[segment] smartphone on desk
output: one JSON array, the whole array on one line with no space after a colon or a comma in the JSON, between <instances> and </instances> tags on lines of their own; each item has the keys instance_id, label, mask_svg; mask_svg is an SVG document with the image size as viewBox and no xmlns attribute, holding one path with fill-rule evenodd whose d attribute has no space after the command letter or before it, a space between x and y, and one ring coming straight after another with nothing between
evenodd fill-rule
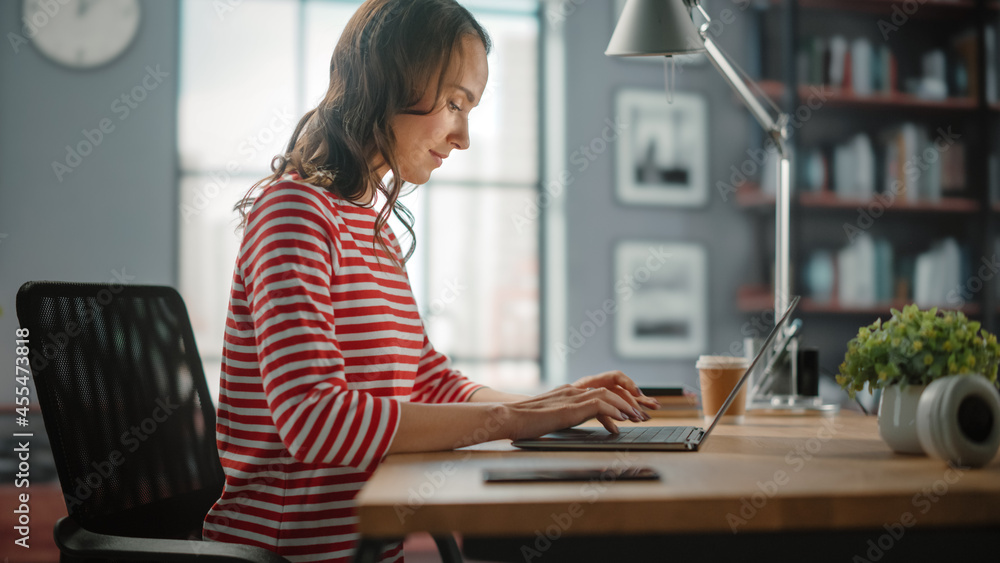
<instances>
[{"instance_id":1,"label":"smartphone on desk","mask_svg":"<svg viewBox=\"0 0 1000 563\"><path fill-rule=\"evenodd\" d=\"M623 480L657 480L661 477L656 470L648 467L627 467L625 468L564 468L542 469L515 468L495 469L485 469L483 473L485 482L490 483L587 481L598 480L605 482Z\"/></svg>"},{"instance_id":2,"label":"smartphone on desk","mask_svg":"<svg viewBox=\"0 0 1000 563\"><path fill-rule=\"evenodd\" d=\"M683 396L685 391L683 387L640 387L640 391L647 396L676 396L678 397Z\"/></svg>"}]
</instances>

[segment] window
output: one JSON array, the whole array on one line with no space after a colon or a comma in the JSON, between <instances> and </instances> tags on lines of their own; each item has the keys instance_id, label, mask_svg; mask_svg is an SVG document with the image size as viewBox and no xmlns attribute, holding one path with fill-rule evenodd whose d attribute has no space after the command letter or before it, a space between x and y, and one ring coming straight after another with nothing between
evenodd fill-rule
<instances>
[{"instance_id":1,"label":"window","mask_svg":"<svg viewBox=\"0 0 1000 563\"><path fill-rule=\"evenodd\" d=\"M455 153L427 184L413 189L400 200L414 213L417 249L407 266L416 298L433 344L452 358L454 367L481 383L511 389L534 386L539 380L539 223L516 221L520 207L534 198L539 188L539 8L537 0L471 0L463 2L487 29L495 42L489 58L490 79L481 104L470 117L471 150ZM181 64L178 136L180 160L180 290L187 304L210 386L217 386L227 306L239 237L235 230L238 218L232 207L256 181L268 174L272 157L282 152L299 118L320 100L327 86L329 60L336 41L360 2L325 0L246 0L226 12L217 12L218 3L185 0L182 7ZM403 227L392 224L406 249Z\"/></svg>"}]
</instances>

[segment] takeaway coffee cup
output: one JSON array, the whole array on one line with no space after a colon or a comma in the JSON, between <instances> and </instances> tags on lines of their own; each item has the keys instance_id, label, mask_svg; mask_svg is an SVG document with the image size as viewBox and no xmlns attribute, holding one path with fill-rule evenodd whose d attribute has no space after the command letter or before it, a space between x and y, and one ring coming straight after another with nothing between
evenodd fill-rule
<instances>
[{"instance_id":1,"label":"takeaway coffee cup","mask_svg":"<svg viewBox=\"0 0 1000 563\"><path fill-rule=\"evenodd\" d=\"M703 413L707 424L711 423L733 389L749 367L749 361L744 358L727 356L703 356L699 357L695 367L699 370L699 375ZM719 423L738 424L743 424L746 405L746 384L741 389Z\"/></svg>"}]
</instances>

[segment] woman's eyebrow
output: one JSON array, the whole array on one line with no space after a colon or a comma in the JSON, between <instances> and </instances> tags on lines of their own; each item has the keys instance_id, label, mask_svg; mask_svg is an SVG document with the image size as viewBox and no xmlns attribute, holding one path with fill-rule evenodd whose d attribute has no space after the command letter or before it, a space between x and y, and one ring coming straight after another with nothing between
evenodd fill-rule
<instances>
[{"instance_id":1,"label":"woman's eyebrow","mask_svg":"<svg viewBox=\"0 0 1000 563\"><path fill-rule=\"evenodd\" d=\"M475 96L472 91L465 87L458 84L453 84L453 87L457 89L462 90L465 94L470 103L475 101Z\"/></svg>"}]
</instances>

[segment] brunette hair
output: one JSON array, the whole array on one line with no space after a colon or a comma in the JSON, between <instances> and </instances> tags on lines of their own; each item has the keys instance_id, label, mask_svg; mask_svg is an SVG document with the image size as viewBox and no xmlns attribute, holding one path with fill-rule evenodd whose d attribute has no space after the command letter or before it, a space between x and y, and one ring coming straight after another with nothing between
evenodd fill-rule
<instances>
[{"instance_id":1,"label":"brunette hair","mask_svg":"<svg viewBox=\"0 0 1000 563\"><path fill-rule=\"evenodd\" d=\"M241 217L240 227L246 226L255 190L278 182L286 172L295 171L304 182L319 186L348 201L359 202L371 184L387 201L376 217L374 241L401 267L382 236L382 229L393 212L411 235L411 244L403 259L404 263L412 254L416 245L412 214L397 200L405 182L401 179L395 155L396 141L389 121L398 114L428 115L439 109L446 72L455 53L462 58L461 40L466 36L480 38L488 54L492 45L490 37L469 11L454 0L366 0L349 21L334 50L330 65L330 82L326 95L317 107L307 112L297 124L284 154L276 156L271 163L272 174L257 182L235 206ZM439 72L434 106L428 111L414 110L435 74ZM387 187L377 173L379 159L391 169L393 178Z\"/></svg>"}]
</instances>

